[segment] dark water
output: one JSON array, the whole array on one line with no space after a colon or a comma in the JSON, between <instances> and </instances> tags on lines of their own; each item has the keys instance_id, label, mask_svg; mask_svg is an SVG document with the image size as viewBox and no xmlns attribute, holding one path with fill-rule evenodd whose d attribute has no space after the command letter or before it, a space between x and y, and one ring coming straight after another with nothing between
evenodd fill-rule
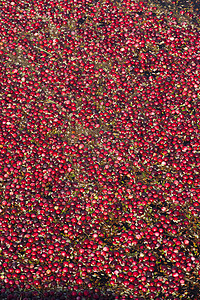
<instances>
[{"instance_id":1,"label":"dark water","mask_svg":"<svg viewBox=\"0 0 200 300\"><path fill-rule=\"evenodd\" d=\"M197 26L200 26L200 0L152 0L147 0L148 3L154 3L158 5L162 8L166 10L169 10L177 13L181 11L185 11L184 15L187 19L190 22Z\"/></svg>"},{"instance_id":2,"label":"dark water","mask_svg":"<svg viewBox=\"0 0 200 300\"><path fill-rule=\"evenodd\" d=\"M183 8L181 7L193 9L194 12L199 13L200 11L200 4L199 0L191 0L187 1L183 0L178 0L176 4L178 7Z\"/></svg>"}]
</instances>

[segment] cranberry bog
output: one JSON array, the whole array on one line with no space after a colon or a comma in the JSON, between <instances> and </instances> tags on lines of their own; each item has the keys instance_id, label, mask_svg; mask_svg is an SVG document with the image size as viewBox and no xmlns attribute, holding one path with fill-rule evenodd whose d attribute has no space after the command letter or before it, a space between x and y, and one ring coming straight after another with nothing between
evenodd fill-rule
<instances>
[{"instance_id":1,"label":"cranberry bog","mask_svg":"<svg viewBox=\"0 0 200 300\"><path fill-rule=\"evenodd\" d=\"M56 299L92 300L97 299L144 299L200 299L200 293L200 132L199 118L200 114L200 37L198 4L194 1L154 1L71 0L67 1L7 1L0 1L0 204L0 299Z\"/></svg>"}]
</instances>

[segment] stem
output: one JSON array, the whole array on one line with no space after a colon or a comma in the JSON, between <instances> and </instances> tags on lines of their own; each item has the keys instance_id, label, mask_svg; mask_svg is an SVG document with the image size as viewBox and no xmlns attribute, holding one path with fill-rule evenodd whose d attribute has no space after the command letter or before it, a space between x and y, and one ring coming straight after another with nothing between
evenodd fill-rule
<instances>
[{"instance_id":1,"label":"stem","mask_svg":"<svg viewBox=\"0 0 200 300\"><path fill-rule=\"evenodd\" d=\"M46 53L51 56L52 56L52 54L45 50L37 46L35 46L36 48Z\"/></svg>"}]
</instances>

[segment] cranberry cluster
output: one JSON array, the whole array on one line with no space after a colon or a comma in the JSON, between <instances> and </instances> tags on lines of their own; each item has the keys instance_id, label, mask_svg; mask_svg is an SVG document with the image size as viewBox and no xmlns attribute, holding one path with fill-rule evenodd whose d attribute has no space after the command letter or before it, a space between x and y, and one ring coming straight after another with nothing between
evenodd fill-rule
<instances>
[{"instance_id":1,"label":"cranberry cluster","mask_svg":"<svg viewBox=\"0 0 200 300\"><path fill-rule=\"evenodd\" d=\"M21 1L7 0L0 3L0 80L1 84L0 101L0 299L122 299L199 299L200 293L200 178L199 174L200 160L200 127L199 123L200 111L200 61L200 37L197 19L198 15L190 10L176 9L172 1L170 9L156 2L131 0L115 1L70 0L66 1Z\"/></svg>"}]
</instances>

